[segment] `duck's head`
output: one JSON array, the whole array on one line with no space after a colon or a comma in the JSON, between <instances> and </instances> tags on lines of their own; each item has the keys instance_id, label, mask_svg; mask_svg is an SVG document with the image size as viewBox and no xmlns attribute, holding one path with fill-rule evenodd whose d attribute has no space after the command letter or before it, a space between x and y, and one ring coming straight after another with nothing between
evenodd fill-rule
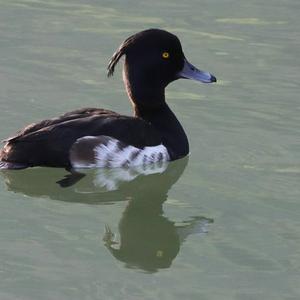
<instances>
[{"instance_id":1,"label":"duck's head","mask_svg":"<svg viewBox=\"0 0 300 300\"><path fill-rule=\"evenodd\" d=\"M133 102L135 106L142 107L146 109L155 109L165 102L164 95L164 89L169 83L180 78L191 79L205 83L209 83L216 82L216 78L211 74L198 69L188 62L183 52L179 39L174 35L166 31L158 29L149 29L131 36L125 40L114 54L111 59L108 66L108 76L112 76L116 65L120 58L125 54L125 60L123 73L123 77L129 97Z\"/></svg>"}]
</instances>

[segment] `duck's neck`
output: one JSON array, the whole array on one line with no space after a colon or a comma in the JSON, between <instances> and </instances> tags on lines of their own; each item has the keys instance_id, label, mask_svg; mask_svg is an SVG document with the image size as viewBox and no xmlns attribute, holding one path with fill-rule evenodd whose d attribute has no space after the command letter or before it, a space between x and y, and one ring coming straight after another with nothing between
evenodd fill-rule
<instances>
[{"instance_id":1,"label":"duck's neck","mask_svg":"<svg viewBox=\"0 0 300 300\"><path fill-rule=\"evenodd\" d=\"M128 63L130 57L127 57L123 69L123 78L127 93L133 105L135 116L141 118L150 123L155 127L159 134L161 134L163 143L167 148L172 160L186 156L189 151L189 147L188 140L183 128L172 111L165 102L165 87L169 82L160 82L158 74L153 74L136 68L134 63Z\"/></svg>"},{"instance_id":2,"label":"duck's neck","mask_svg":"<svg viewBox=\"0 0 300 300\"><path fill-rule=\"evenodd\" d=\"M136 105L134 106L134 110L135 116L143 119L148 122L152 124L162 136L163 143L167 148L172 160L177 159L183 157L187 155L189 151L189 147L188 140L183 128L173 112L171 110L165 102L156 109L149 110Z\"/></svg>"}]
</instances>

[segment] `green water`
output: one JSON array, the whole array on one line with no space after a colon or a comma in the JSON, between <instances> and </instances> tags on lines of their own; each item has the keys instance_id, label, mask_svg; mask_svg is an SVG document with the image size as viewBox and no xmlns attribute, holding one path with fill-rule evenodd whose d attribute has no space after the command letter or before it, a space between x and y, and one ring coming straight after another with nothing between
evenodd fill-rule
<instances>
[{"instance_id":1,"label":"green water","mask_svg":"<svg viewBox=\"0 0 300 300\"><path fill-rule=\"evenodd\" d=\"M108 192L99 179L115 175L92 170L79 182L66 189L55 183L68 173L61 169L38 168L16 172L2 172L0 178L0 300L129 299L185 299L300 300L300 108L299 91L300 63L299 54L300 2L296 0L253 0L168 1L24 0L0 0L0 138L5 138L26 124L83 106L103 107L127 114L131 112L122 84L120 66L112 79L106 79L106 64L117 46L130 34L151 27L169 29L180 37L186 55L193 64L216 75L219 81L216 85L205 85L183 80L170 85L167 90L168 102L186 129L191 145L190 158L170 164L163 173L136 177L130 182L120 182Z\"/></svg>"}]
</instances>

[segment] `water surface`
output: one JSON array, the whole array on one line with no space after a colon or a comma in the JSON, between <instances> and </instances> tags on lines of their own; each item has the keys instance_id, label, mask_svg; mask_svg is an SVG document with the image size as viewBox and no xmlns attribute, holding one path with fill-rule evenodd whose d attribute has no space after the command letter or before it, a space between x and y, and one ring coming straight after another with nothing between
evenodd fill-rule
<instances>
[{"instance_id":1,"label":"water surface","mask_svg":"<svg viewBox=\"0 0 300 300\"><path fill-rule=\"evenodd\" d=\"M116 172L89 171L85 177L70 187L62 188L56 183L68 174L62 169L38 168L16 172L2 172L0 178L0 299L9 299L73 299L249 299L295 300L300 298L300 162L299 43L299 0L239 1L235 0L217 1L106 1L0 0L0 101L1 139L10 135L26 124L83 106L102 107L129 114L131 110L122 85L120 66L112 79L106 79L106 65L111 55L121 42L132 33L151 27L159 27L172 31L180 37L186 55L193 64L216 75L219 84L207 86L184 80L170 85L167 90L168 102L186 129L191 145L191 157L168 165L165 169L151 175L130 174L132 181L122 182Z\"/></svg>"}]
</instances>

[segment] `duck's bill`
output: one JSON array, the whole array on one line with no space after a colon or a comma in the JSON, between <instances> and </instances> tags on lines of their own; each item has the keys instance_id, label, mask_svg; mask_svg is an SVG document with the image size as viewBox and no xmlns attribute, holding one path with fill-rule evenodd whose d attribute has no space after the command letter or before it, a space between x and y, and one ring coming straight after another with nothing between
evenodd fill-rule
<instances>
[{"instance_id":1,"label":"duck's bill","mask_svg":"<svg viewBox=\"0 0 300 300\"><path fill-rule=\"evenodd\" d=\"M207 72L199 70L185 59L184 66L182 70L177 74L179 79L180 78L191 79L193 80L200 81L204 83L212 83L217 81L216 77L213 75Z\"/></svg>"}]
</instances>

